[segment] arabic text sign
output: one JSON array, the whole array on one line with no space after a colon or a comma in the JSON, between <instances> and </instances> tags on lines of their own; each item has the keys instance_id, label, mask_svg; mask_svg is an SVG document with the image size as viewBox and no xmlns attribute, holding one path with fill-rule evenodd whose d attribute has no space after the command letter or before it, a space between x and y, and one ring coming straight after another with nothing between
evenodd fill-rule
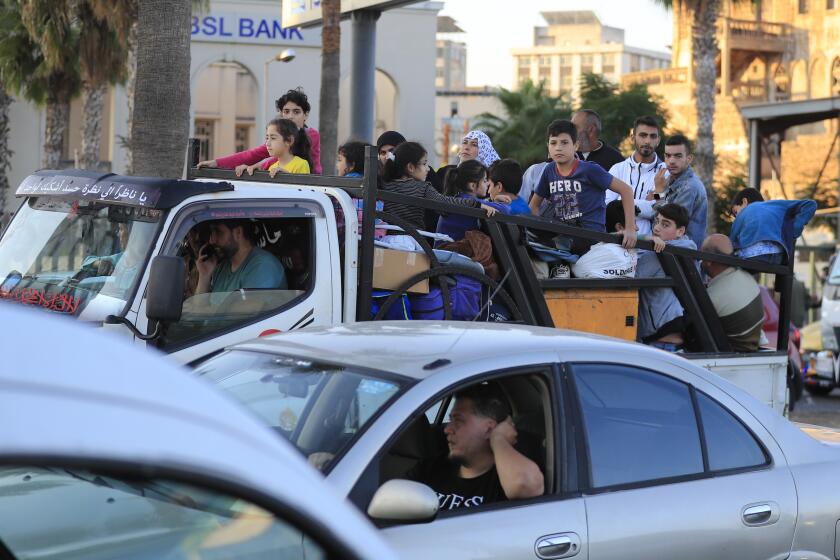
<instances>
[{"instance_id":1,"label":"arabic text sign","mask_svg":"<svg viewBox=\"0 0 840 560\"><path fill-rule=\"evenodd\" d=\"M141 185L116 181L102 180L98 182L93 178L62 175L49 176L31 175L24 180L16 191L16 196L54 196L93 201L113 202L141 206L153 207L157 202L161 194L160 188L150 185Z\"/></svg>"}]
</instances>

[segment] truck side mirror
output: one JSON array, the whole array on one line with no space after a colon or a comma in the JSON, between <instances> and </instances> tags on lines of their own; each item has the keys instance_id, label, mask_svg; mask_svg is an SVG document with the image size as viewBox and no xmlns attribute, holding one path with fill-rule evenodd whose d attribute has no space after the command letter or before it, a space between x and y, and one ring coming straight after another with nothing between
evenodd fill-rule
<instances>
[{"instance_id":1,"label":"truck side mirror","mask_svg":"<svg viewBox=\"0 0 840 560\"><path fill-rule=\"evenodd\" d=\"M147 318L162 323L168 323L177 322L181 317L183 302L183 290L185 281L186 269L183 259L175 256L161 256L153 257L150 269L150 274L147 289L146 312Z\"/></svg>"}]
</instances>

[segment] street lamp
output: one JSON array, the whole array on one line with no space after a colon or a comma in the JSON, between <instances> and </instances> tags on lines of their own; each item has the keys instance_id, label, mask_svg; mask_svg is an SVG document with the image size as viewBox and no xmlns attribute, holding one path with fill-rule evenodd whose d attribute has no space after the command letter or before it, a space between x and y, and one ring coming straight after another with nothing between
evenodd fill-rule
<instances>
[{"instance_id":1,"label":"street lamp","mask_svg":"<svg viewBox=\"0 0 840 560\"><path fill-rule=\"evenodd\" d=\"M271 113L269 102L268 84L269 80L269 65L276 61L287 63L295 59L296 55L295 49L287 48L280 52L264 63L263 89L262 93L263 99L263 105L266 116ZM268 122L269 119L265 118L263 125Z\"/></svg>"}]
</instances>

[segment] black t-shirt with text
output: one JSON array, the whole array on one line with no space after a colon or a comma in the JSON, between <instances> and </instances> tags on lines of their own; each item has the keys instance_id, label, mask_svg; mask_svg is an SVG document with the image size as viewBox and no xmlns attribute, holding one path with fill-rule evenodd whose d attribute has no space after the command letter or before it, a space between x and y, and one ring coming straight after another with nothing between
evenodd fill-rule
<instances>
[{"instance_id":1,"label":"black t-shirt with text","mask_svg":"<svg viewBox=\"0 0 840 560\"><path fill-rule=\"evenodd\" d=\"M480 476L470 479L461 478L458 474L459 467L444 457L422 461L407 474L407 478L428 485L438 494L440 511L444 511L462 508L477 507L486 504L507 500L506 496L500 482L495 466Z\"/></svg>"}]
</instances>

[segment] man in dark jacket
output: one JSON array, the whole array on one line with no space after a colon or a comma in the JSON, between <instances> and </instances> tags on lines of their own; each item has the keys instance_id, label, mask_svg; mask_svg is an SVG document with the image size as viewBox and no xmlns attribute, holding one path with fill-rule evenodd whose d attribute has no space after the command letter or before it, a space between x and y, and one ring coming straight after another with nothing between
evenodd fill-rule
<instances>
[{"instance_id":1,"label":"man in dark jacket","mask_svg":"<svg viewBox=\"0 0 840 560\"><path fill-rule=\"evenodd\" d=\"M625 159L617 149L608 145L599 139L602 128L602 122L597 112L589 109L581 109L573 115L572 120L577 130L578 150L577 155L579 159L596 163L609 172L613 165L621 162Z\"/></svg>"}]
</instances>

